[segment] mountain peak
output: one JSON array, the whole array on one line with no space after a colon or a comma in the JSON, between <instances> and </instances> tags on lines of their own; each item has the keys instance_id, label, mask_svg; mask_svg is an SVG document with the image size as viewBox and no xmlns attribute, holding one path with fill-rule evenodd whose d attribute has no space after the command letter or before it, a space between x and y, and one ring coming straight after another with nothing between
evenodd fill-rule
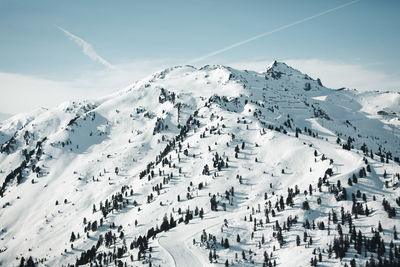
<instances>
[{"instance_id":1,"label":"mountain peak","mask_svg":"<svg viewBox=\"0 0 400 267\"><path fill-rule=\"evenodd\" d=\"M274 60L270 65L268 68L271 68L277 66L277 62L278 64L277 60Z\"/></svg>"},{"instance_id":2,"label":"mountain peak","mask_svg":"<svg viewBox=\"0 0 400 267\"><path fill-rule=\"evenodd\" d=\"M283 62L280 62L275 60L267 67L266 71L267 73L273 71L278 71L283 73L287 73L288 74L294 72L300 73L303 74L300 71L290 66Z\"/></svg>"}]
</instances>

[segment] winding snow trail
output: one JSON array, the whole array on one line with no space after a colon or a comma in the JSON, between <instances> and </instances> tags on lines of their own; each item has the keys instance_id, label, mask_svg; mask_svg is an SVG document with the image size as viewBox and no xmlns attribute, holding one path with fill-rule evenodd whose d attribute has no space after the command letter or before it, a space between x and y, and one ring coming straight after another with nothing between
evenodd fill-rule
<instances>
[{"instance_id":1,"label":"winding snow trail","mask_svg":"<svg viewBox=\"0 0 400 267\"><path fill-rule=\"evenodd\" d=\"M237 217L238 213L217 212L221 214L216 214L212 217L203 219L201 226L199 223L199 219L194 219L188 225L180 224L175 228L159 236L158 241L161 247L165 249L170 255L172 259L171 264L177 267L187 266L194 267L211 266L207 258L201 257L202 253L193 253L193 247L190 245L193 239L203 231L216 226L224 224L224 219L228 220Z\"/></svg>"},{"instance_id":2,"label":"winding snow trail","mask_svg":"<svg viewBox=\"0 0 400 267\"><path fill-rule=\"evenodd\" d=\"M176 233L177 237L169 235L164 235L159 238L159 242L162 247L166 250L171 257L173 261L173 266L183 266L200 267L204 266L201 259L200 259L190 250L189 250L185 244L185 240L180 237L180 234Z\"/></svg>"}]
</instances>

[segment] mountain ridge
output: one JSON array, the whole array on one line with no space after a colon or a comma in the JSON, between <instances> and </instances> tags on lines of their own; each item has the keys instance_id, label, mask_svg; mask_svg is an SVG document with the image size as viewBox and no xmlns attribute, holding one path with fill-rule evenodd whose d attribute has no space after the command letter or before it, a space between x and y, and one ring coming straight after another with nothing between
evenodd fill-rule
<instances>
[{"instance_id":1,"label":"mountain ridge","mask_svg":"<svg viewBox=\"0 0 400 267\"><path fill-rule=\"evenodd\" d=\"M295 233L302 234L302 226L285 215L296 214L299 221L314 220L327 221L329 210L337 203L352 211L351 193L361 190L367 194L367 201L358 203L374 208L375 213L369 218L357 213L361 218L356 224L368 223L374 225L388 216L381 209L382 198L386 197L393 207L397 201L400 146L400 125L396 104L400 99L383 93L358 93L348 90L335 90L324 87L319 79L315 80L283 63L273 62L264 72L242 71L220 65L206 66L198 69L192 66L177 66L157 72L123 90L97 100L71 101L49 110L39 109L30 114L15 116L0 124L0 183L1 187L0 234L1 245L0 264L16 266L23 257L33 256L37 263L44 266L76 264L83 265L91 262L139 264L185 265L193 253L198 257L194 264L209 265L207 246L214 247L222 259L235 262L241 266L252 266L275 261L284 266L299 261L303 265L309 264L313 246L309 244L299 249L291 232L280 239L281 231L273 226L272 209L284 221L294 225ZM217 235L220 224L234 251L213 241L199 241L203 226ZM285 196L297 185L310 194L290 194L287 210L270 206L278 196ZM333 237L325 231L316 232L306 229L316 242L314 249L328 249L324 242L334 242ZM167 232L159 232L157 239L150 239L162 224L164 215L175 218L177 226ZM245 253L245 257L235 258L234 252L250 249L258 253ZM268 222L255 225L247 219L251 215ZM323 263L338 264L323 251ZM300 253L291 261L286 257L293 248ZM351 185L347 180L354 173L360 180ZM349 263L357 253L350 251L344 260ZM204 221L194 209L194 205L203 210ZM155 248L153 259L147 256L152 253L144 244ZM275 255L266 261L263 250ZM348 189L347 200L343 198L342 186ZM343 185L333 188L328 179ZM91 256L92 245L96 256L102 255L102 260ZM122 254L115 259L103 253ZM311 210L303 209L304 202L310 203ZM237 233L241 235L243 242L235 242ZM138 242L138 237L147 236L146 242ZM71 232L81 236L73 241ZM120 239L109 238L109 231ZM389 219L394 226L399 218ZM320 207L318 197L327 205ZM176 244L179 249L174 249L168 244ZM363 258L359 261L364 263L370 258ZM364 172L368 165L372 172ZM379 201L372 200L375 194ZM249 211L250 207L260 212Z\"/></svg>"}]
</instances>

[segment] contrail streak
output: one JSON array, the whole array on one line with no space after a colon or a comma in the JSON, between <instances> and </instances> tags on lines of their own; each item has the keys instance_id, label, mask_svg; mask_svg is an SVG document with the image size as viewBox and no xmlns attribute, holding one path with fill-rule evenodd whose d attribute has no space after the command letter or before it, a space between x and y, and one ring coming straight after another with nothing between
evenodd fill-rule
<instances>
[{"instance_id":1,"label":"contrail streak","mask_svg":"<svg viewBox=\"0 0 400 267\"><path fill-rule=\"evenodd\" d=\"M360 1L361 0L355 0L339 6L322 12L317 14L286 25L280 27L271 31L267 32L254 36L250 38L233 44L224 48L220 49L208 54L193 60L189 63L195 63L216 55L220 54L227 51L255 40L272 34L283 30L302 23L308 21L326 14L353 4Z\"/></svg>"},{"instance_id":2,"label":"contrail streak","mask_svg":"<svg viewBox=\"0 0 400 267\"><path fill-rule=\"evenodd\" d=\"M64 29L63 28L56 25L57 28L64 32L66 36L77 44L82 47L83 51L84 54L94 61L104 65L111 69L114 69L115 67L99 55L97 53L94 49L91 44L87 43L86 41L75 35Z\"/></svg>"}]
</instances>

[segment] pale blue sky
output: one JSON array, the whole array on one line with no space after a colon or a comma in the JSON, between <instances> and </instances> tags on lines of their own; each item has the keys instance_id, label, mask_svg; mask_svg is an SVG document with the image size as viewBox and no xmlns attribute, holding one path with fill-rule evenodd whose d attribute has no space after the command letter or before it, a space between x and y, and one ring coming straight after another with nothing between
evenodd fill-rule
<instances>
[{"instance_id":1,"label":"pale blue sky","mask_svg":"<svg viewBox=\"0 0 400 267\"><path fill-rule=\"evenodd\" d=\"M41 1L0 0L0 91L9 104L16 100L13 94L17 89L39 96L36 102L20 107L0 102L0 112L13 113L69 98L97 96L119 89L133 81L155 70L171 65L183 64L219 49L349 2L344 0L300 0L242 1L237 0L199 1L184 0L164 1ZM375 71L381 80L390 80L387 84L377 84L390 89L399 88L400 66L399 44L400 40L400 1L395 0L389 1L362 0L356 3L243 45L197 63L199 65L219 63L239 66L260 68L259 64L275 59L292 62L303 71L313 72L311 64L333 65L359 68L368 76ZM81 47L71 40L58 26L91 44L97 54L117 69L113 70L83 54ZM42 85L55 94L53 98L43 97L47 102L41 100ZM343 86L364 86L355 82L343 80ZM99 85L91 82L108 75L110 76ZM15 88L14 78L22 83ZM26 86L21 82L26 78Z\"/></svg>"}]
</instances>

